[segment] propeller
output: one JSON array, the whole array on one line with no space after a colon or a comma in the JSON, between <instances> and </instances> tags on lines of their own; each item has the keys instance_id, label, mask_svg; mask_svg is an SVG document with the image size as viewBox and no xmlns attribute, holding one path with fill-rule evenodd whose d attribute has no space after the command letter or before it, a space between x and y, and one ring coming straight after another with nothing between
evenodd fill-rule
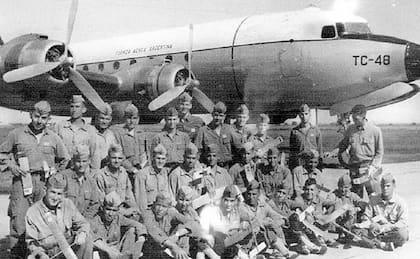
<instances>
[{"instance_id":1,"label":"propeller","mask_svg":"<svg viewBox=\"0 0 420 259\"><path fill-rule=\"evenodd\" d=\"M197 99L197 100L207 111L212 112L214 104L198 87L199 85L199 81L192 78L192 72L191 66L193 42L193 24L189 24L189 36L188 63L188 77L187 82L185 85L173 87L157 97L151 102L150 102L148 106L149 110L154 111L164 106L179 96L185 91L191 91L192 96Z\"/></svg>"},{"instance_id":2,"label":"propeller","mask_svg":"<svg viewBox=\"0 0 420 259\"><path fill-rule=\"evenodd\" d=\"M13 70L8 72L3 75L3 80L8 83L10 83L27 79L46 73L60 66L68 70L69 78L73 83L89 101L93 104L96 109L101 110L105 107L105 103L95 90L78 71L71 67L73 63L72 58L68 56L68 46L71 40L78 7L78 0L72 0L69 11L69 14L67 23L66 40L64 43L64 54L60 57L58 62L50 62L38 63Z\"/></svg>"}]
</instances>

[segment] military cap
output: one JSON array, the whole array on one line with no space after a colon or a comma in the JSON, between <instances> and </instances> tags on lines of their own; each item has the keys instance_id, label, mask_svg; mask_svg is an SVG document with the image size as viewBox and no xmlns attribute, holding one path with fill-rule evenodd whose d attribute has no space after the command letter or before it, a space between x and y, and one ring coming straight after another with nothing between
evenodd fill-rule
<instances>
[{"instance_id":1,"label":"military cap","mask_svg":"<svg viewBox=\"0 0 420 259\"><path fill-rule=\"evenodd\" d=\"M383 175L381 180L381 184L391 183L395 183L396 181L394 176L390 173L387 173Z\"/></svg>"},{"instance_id":2,"label":"military cap","mask_svg":"<svg viewBox=\"0 0 420 259\"><path fill-rule=\"evenodd\" d=\"M249 115L249 110L245 104L242 104L237 108L236 113L238 115Z\"/></svg>"},{"instance_id":3,"label":"military cap","mask_svg":"<svg viewBox=\"0 0 420 259\"><path fill-rule=\"evenodd\" d=\"M167 207L171 206L171 204L172 202L169 194L165 192L159 192L156 196L156 198L154 202L154 205L159 205Z\"/></svg>"},{"instance_id":4,"label":"military cap","mask_svg":"<svg viewBox=\"0 0 420 259\"><path fill-rule=\"evenodd\" d=\"M212 153L217 153L215 154L219 153L219 147L215 144L209 144L206 148L206 152L207 154Z\"/></svg>"},{"instance_id":5,"label":"military cap","mask_svg":"<svg viewBox=\"0 0 420 259\"><path fill-rule=\"evenodd\" d=\"M254 146L252 142L247 142L243 144L242 144L239 150L240 152L244 153L250 151L252 151L254 148Z\"/></svg>"},{"instance_id":6,"label":"military cap","mask_svg":"<svg viewBox=\"0 0 420 259\"><path fill-rule=\"evenodd\" d=\"M269 148L267 152L267 156L278 156L279 152L277 148L273 147Z\"/></svg>"},{"instance_id":7,"label":"military cap","mask_svg":"<svg viewBox=\"0 0 420 259\"><path fill-rule=\"evenodd\" d=\"M158 144L155 148L154 146L153 153L154 154L156 155L157 154L165 155L167 154L167 150L166 149L162 144Z\"/></svg>"},{"instance_id":8,"label":"military cap","mask_svg":"<svg viewBox=\"0 0 420 259\"><path fill-rule=\"evenodd\" d=\"M117 144L111 144L108 150L108 154L113 153L123 153L123 149L122 149L121 145Z\"/></svg>"},{"instance_id":9,"label":"military cap","mask_svg":"<svg viewBox=\"0 0 420 259\"><path fill-rule=\"evenodd\" d=\"M216 113L220 113L225 114L227 110L226 105L222 102L220 101L216 103L213 109L213 112Z\"/></svg>"},{"instance_id":10,"label":"military cap","mask_svg":"<svg viewBox=\"0 0 420 259\"><path fill-rule=\"evenodd\" d=\"M349 175L348 174L344 174L346 175L341 176L338 181L338 185L339 187L346 186L350 186L352 182L351 183L351 179Z\"/></svg>"},{"instance_id":11,"label":"military cap","mask_svg":"<svg viewBox=\"0 0 420 259\"><path fill-rule=\"evenodd\" d=\"M192 97L186 92L185 92L178 97L179 102L190 102L192 101Z\"/></svg>"},{"instance_id":12,"label":"military cap","mask_svg":"<svg viewBox=\"0 0 420 259\"><path fill-rule=\"evenodd\" d=\"M358 104L354 106L351 111L352 114L362 115L366 115L367 111L367 109L365 105L361 104Z\"/></svg>"},{"instance_id":13,"label":"military cap","mask_svg":"<svg viewBox=\"0 0 420 259\"><path fill-rule=\"evenodd\" d=\"M297 155L299 156L299 157L303 159L308 159L319 158L319 152L317 150L311 149L306 149Z\"/></svg>"},{"instance_id":14,"label":"military cap","mask_svg":"<svg viewBox=\"0 0 420 259\"><path fill-rule=\"evenodd\" d=\"M75 149L73 154L73 158L89 158L90 154L89 146L85 144L79 144L75 146Z\"/></svg>"},{"instance_id":15,"label":"military cap","mask_svg":"<svg viewBox=\"0 0 420 259\"><path fill-rule=\"evenodd\" d=\"M167 109L165 115L167 117L172 117L176 116L177 118L178 114L178 111L173 107L171 107Z\"/></svg>"},{"instance_id":16,"label":"military cap","mask_svg":"<svg viewBox=\"0 0 420 259\"><path fill-rule=\"evenodd\" d=\"M299 112L310 112L310 107L306 104L302 104L299 108Z\"/></svg>"},{"instance_id":17,"label":"military cap","mask_svg":"<svg viewBox=\"0 0 420 259\"><path fill-rule=\"evenodd\" d=\"M185 150L185 155L197 155L198 151L198 150L195 144L191 143L190 142Z\"/></svg>"},{"instance_id":18,"label":"military cap","mask_svg":"<svg viewBox=\"0 0 420 259\"><path fill-rule=\"evenodd\" d=\"M105 105L100 109L99 113L109 116L112 116L112 110L111 106L107 103L105 103Z\"/></svg>"},{"instance_id":19,"label":"military cap","mask_svg":"<svg viewBox=\"0 0 420 259\"><path fill-rule=\"evenodd\" d=\"M114 191L113 191L109 193L105 196L104 202L104 206L108 208L117 208L120 206L122 202L120 196Z\"/></svg>"},{"instance_id":20,"label":"military cap","mask_svg":"<svg viewBox=\"0 0 420 259\"><path fill-rule=\"evenodd\" d=\"M234 185L228 185L230 186L226 186L223 192L222 198L238 198L239 195L241 195L241 191L239 190L238 186Z\"/></svg>"},{"instance_id":21,"label":"military cap","mask_svg":"<svg viewBox=\"0 0 420 259\"><path fill-rule=\"evenodd\" d=\"M248 182L247 189L245 190L249 191L254 190L258 190L260 189L260 185L256 180L252 180L249 184Z\"/></svg>"},{"instance_id":22,"label":"military cap","mask_svg":"<svg viewBox=\"0 0 420 259\"><path fill-rule=\"evenodd\" d=\"M275 190L287 190L290 188L287 188L285 184L281 183L281 184L275 186Z\"/></svg>"},{"instance_id":23,"label":"military cap","mask_svg":"<svg viewBox=\"0 0 420 259\"><path fill-rule=\"evenodd\" d=\"M85 101L85 100L82 95L73 95L71 101L71 103L83 103L84 105Z\"/></svg>"},{"instance_id":24,"label":"military cap","mask_svg":"<svg viewBox=\"0 0 420 259\"><path fill-rule=\"evenodd\" d=\"M270 119L268 115L263 113L259 115L258 118L258 123L270 123Z\"/></svg>"},{"instance_id":25,"label":"military cap","mask_svg":"<svg viewBox=\"0 0 420 259\"><path fill-rule=\"evenodd\" d=\"M317 185L316 179L312 178L308 178L305 182L304 186L305 188L311 185Z\"/></svg>"},{"instance_id":26,"label":"military cap","mask_svg":"<svg viewBox=\"0 0 420 259\"><path fill-rule=\"evenodd\" d=\"M66 180L64 176L65 175L59 174L61 173L57 173L52 175L48 178L47 186L52 188L59 189L65 189L66 185Z\"/></svg>"},{"instance_id":27,"label":"military cap","mask_svg":"<svg viewBox=\"0 0 420 259\"><path fill-rule=\"evenodd\" d=\"M138 110L136 106L132 104L128 104L124 111L124 116L127 117L138 116Z\"/></svg>"},{"instance_id":28,"label":"military cap","mask_svg":"<svg viewBox=\"0 0 420 259\"><path fill-rule=\"evenodd\" d=\"M192 200L195 198L196 194L195 190L193 190L190 186L186 185L181 185L177 192L177 197L178 199L182 197L183 198L187 199Z\"/></svg>"},{"instance_id":29,"label":"military cap","mask_svg":"<svg viewBox=\"0 0 420 259\"><path fill-rule=\"evenodd\" d=\"M51 108L50 104L46 101L40 101L35 104L34 105L33 110L38 113L41 114L49 114L51 112Z\"/></svg>"}]
</instances>

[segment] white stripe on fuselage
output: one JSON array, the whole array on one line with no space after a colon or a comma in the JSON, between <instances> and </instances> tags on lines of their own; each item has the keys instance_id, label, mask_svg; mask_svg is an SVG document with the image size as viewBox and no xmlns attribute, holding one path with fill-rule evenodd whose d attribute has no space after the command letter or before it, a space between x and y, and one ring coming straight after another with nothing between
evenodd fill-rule
<instances>
[{"instance_id":1,"label":"white stripe on fuselage","mask_svg":"<svg viewBox=\"0 0 420 259\"><path fill-rule=\"evenodd\" d=\"M330 11L322 11L317 8L309 8L300 11L266 14L201 24L194 25L193 46L193 51L208 49L220 48L241 45L293 40L321 40L321 30L324 25L333 25L337 22L366 22L362 17L338 14ZM71 49L78 65L116 60L128 59L184 52L188 51L189 30L188 26L184 26L152 32L148 32L120 37L97 40L72 44Z\"/></svg>"}]
</instances>

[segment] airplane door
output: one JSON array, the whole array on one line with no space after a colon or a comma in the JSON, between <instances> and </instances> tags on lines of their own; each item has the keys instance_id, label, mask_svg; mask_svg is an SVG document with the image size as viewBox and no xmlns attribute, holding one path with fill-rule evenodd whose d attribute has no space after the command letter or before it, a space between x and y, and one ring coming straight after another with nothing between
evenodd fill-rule
<instances>
[{"instance_id":1,"label":"airplane door","mask_svg":"<svg viewBox=\"0 0 420 259\"><path fill-rule=\"evenodd\" d=\"M284 43L280 49L278 55L280 66L280 72L283 77L299 77L302 72L303 62L303 58L301 49L299 45L293 42L288 43Z\"/></svg>"}]
</instances>

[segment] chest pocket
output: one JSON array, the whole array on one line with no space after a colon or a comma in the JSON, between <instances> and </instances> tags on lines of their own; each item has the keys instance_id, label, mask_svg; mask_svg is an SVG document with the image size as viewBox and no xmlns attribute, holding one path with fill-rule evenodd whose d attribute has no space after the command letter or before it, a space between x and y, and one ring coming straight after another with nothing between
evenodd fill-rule
<instances>
[{"instance_id":1,"label":"chest pocket","mask_svg":"<svg viewBox=\"0 0 420 259\"><path fill-rule=\"evenodd\" d=\"M146 191L149 192L157 191L157 180L155 176L146 175L148 176L146 176L145 187Z\"/></svg>"},{"instance_id":2,"label":"chest pocket","mask_svg":"<svg viewBox=\"0 0 420 259\"><path fill-rule=\"evenodd\" d=\"M181 150L185 149L184 148L184 146L182 142L176 142L175 144L178 151Z\"/></svg>"},{"instance_id":3,"label":"chest pocket","mask_svg":"<svg viewBox=\"0 0 420 259\"><path fill-rule=\"evenodd\" d=\"M44 154L53 154L54 152L53 146L50 146L52 145L48 143L44 143L39 146L40 151Z\"/></svg>"},{"instance_id":4,"label":"chest pocket","mask_svg":"<svg viewBox=\"0 0 420 259\"><path fill-rule=\"evenodd\" d=\"M361 141L363 145L369 145L367 146L373 145L374 141L373 137L369 136L365 136L361 139L363 140Z\"/></svg>"}]
</instances>

